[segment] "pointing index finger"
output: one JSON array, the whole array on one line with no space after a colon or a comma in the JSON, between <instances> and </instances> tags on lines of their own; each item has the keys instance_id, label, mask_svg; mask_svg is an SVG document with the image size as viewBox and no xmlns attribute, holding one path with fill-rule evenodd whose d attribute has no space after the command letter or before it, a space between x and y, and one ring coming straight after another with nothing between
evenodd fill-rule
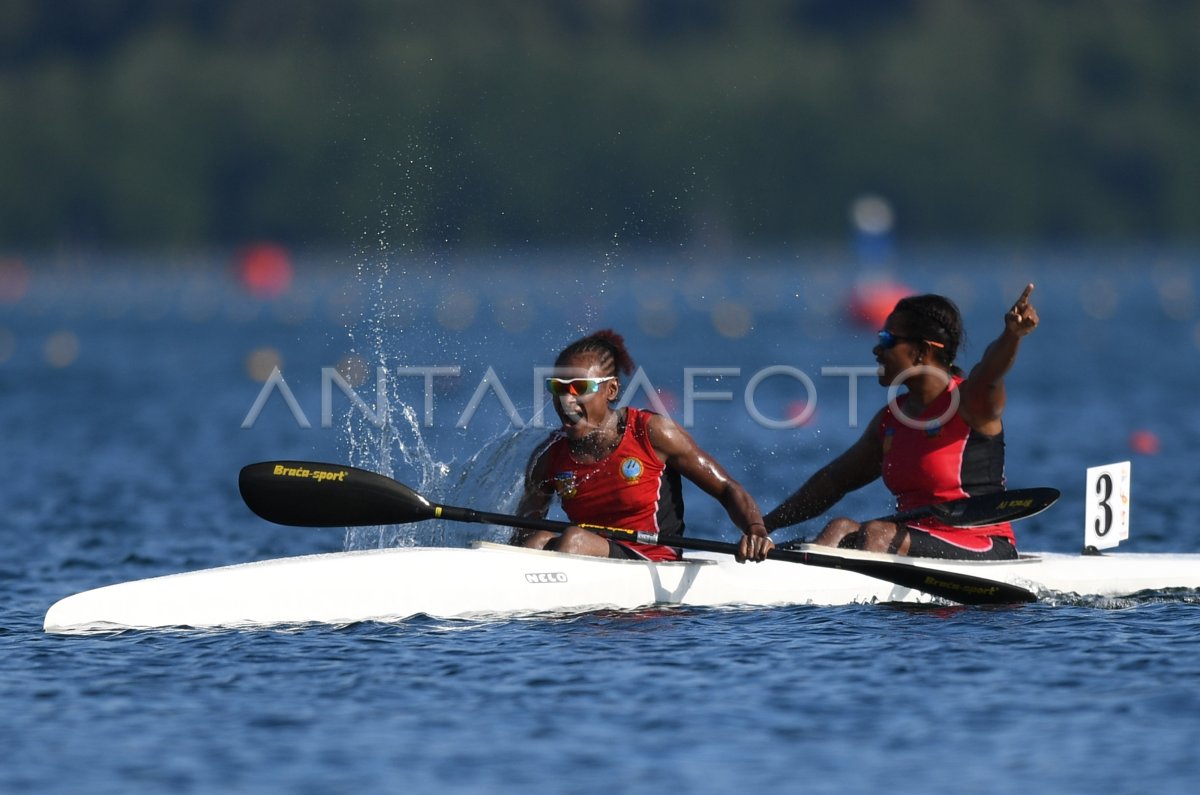
<instances>
[{"instance_id":1,"label":"pointing index finger","mask_svg":"<svg viewBox=\"0 0 1200 795\"><path fill-rule=\"evenodd\" d=\"M1014 304L1014 308L1023 307L1026 303L1034 288L1034 283L1028 283L1024 289L1024 291Z\"/></svg>"}]
</instances>

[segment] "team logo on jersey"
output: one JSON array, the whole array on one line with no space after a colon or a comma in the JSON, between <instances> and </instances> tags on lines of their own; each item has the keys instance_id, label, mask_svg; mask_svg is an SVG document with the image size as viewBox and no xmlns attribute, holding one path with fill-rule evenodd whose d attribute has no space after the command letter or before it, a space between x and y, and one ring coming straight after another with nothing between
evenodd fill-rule
<instances>
[{"instance_id":1,"label":"team logo on jersey","mask_svg":"<svg viewBox=\"0 0 1200 795\"><path fill-rule=\"evenodd\" d=\"M891 450L893 439L895 431L892 427L884 428L882 444L883 453L886 455Z\"/></svg>"},{"instance_id":2,"label":"team logo on jersey","mask_svg":"<svg viewBox=\"0 0 1200 795\"><path fill-rule=\"evenodd\" d=\"M643 463L638 459L634 457L627 457L620 463L620 473L623 479L628 483L632 484L638 482L644 470Z\"/></svg>"},{"instance_id":3,"label":"team logo on jersey","mask_svg":"<svg viewBox=\"0 0 1200 795\"><path fill-rule=\"evenodd\" d=\"M576 476L573 471L563 471L554 475L554 488L561 499L569 499L575 497L578 491L578 484Z\"/></svg>"}]
</instances>

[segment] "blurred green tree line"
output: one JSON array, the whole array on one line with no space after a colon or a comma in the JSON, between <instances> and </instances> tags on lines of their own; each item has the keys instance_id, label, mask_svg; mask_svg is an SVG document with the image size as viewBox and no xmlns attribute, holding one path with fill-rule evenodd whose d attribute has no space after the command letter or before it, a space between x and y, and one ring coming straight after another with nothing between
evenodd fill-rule
<instances>
[{"instance_id":1,"label":"blurred green tree line","mask_svg":"<svg viewBox=\"0 0 1200 795\"><path fill-rule=\"evenodd\" d=\"M229 243L264 237L306 245L352 241L382 246L569 244L609 240L657 244L723 237L766 245L846 236L848 204L861 194L879 194L893 203L902 235L918 238L1195 238L1200 221L1200 3L1165 0L757 0L434 0L4 0L0 13L0 245L34 245L66 240L121 245Z\"/></svg>"}]
</instances>

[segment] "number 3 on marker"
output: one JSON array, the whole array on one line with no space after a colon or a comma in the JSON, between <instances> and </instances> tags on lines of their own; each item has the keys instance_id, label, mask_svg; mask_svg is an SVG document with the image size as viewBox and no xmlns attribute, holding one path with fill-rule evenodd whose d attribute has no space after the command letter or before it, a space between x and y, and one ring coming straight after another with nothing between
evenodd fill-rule
<instances>
[{"instance_id":1,"label":"number 3 on marker","mask_svg":"<svg viewBox=\"0 0 1200 795\"><path fill-rule=\"evenodd\" d=\"M1113 511L1109 501L1112 496L1113 484L1111 475L1104 471L1096 481L1096 494L1103 494L1096 507L1102 511L1103 523L1099 516L1095 519L1093 528L1096 535L1102 537L1107 536L1112 527L1113 517Z\"/></svg>"},{"instance_id":2,"label":"number 3 on marker","mask_svg":"<svg viewBox=\"0 0 1200 795\"><path fill-rule=\"evenodd\" d=\"M1130 502L1130 462L1126 461L1088 469L1085 514L1085 548L1103 549L1117 546L1121 540L1128 539Z\"/></svg>"}]
</instances>

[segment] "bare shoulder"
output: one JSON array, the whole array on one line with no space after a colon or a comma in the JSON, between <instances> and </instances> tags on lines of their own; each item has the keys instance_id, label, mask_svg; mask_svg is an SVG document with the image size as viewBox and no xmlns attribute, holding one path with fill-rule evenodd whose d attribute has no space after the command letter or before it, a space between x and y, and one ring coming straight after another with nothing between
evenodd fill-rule
<instances>
[{"instance_id":1,"label":"bare shoulder","mask_svg":"<svg viewBox=\"0 0 1200 795\"><path fill-rule=\"evenodd\" d=\"M669 416L652 412L644 412L646 419L646 425L648 430L652 433L663 433L678 429L680 428Z\"/></svg>"},{"instance_id":2,"label":"bare shoulder","mask_svg":"<svg viewBox=\"0 0 1200 795\"><path fill-rule=\"evenodd\" d=\"M647 432L652 446L657 450L664 453L671 453L693 448L695 443L690 434L669 417L663 415L650 413L646 422Z\"/></svg>"}]
</instances>

